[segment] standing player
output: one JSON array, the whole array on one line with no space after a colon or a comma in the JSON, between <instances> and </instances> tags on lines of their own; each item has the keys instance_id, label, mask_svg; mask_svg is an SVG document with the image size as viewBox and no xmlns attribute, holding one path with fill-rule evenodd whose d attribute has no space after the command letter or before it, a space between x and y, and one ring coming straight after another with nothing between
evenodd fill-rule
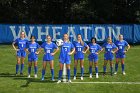
<instances>
[{"instance_id":1,"label":"standing player","mask_svg":"<svg viewBox=\"0 0 140 93\"><path fill-rule=\"evenodd\" d=\"M104 52L105 50L104 56L104 60L103 71L103 75L107 74L106 73L106 66L109 60L110 64L111 74L112 77L113 73L113 65L114 53L118 50L117 46L113 43L111 37L108 37L107 42L108 43L104 43L102 47L103 47Z\"/></svg>"},{"instance_id":2,"label":"standing player","mask_svg":"<svg viewBox=\"0 0 140 93\"><path fill-rule=\"evenodd\" d=\"M89 61L89 68L90 78L92 78L92 67L94 61L95 70L96 74L96 78L98 78L98 55L101 51L102 50L101 46L96 43L96 38L92 38L91 41L91 43L89 45L89 49L90 53L88 57Z\"/></svg>"},{"instance_id":3,"label":"standing player","mask_svg":"<svg viewBox=\"0 0 140 93\"><path fill-rule=\"evenodd\" d=\"M34 77L37 78L37 69L38 71L37 63L39 51L40 45L39 44L35 42L35 37L33 36L32 35L30 39L32 40L30 41L32 42L28 43L26 51L29 52L28 57L28 78L30 78L31 70L32 62L34 62Z\"/></svg>"},{"instance_id":4,"label":"standing player","mask_svg":"<svg viewBox=\"0 0 140 93\"><path fill-rule=\"evenodd\" d=\"M60 67L58 81L57 83L60 83L61 81L63 69L64 63L66 64L68 78L68 82L71 83L70 76L70 69L71 59L71 55L74 53L75 49L73 44L69 41L69 37L68 34L64 34L63 39L64 39L63 46L62 44L60 54L59 57L60 64L59 62Z\"/></svg>"},{"instance_id":5,"label":"standing player","mask_svg":"<svg viewBox=\"0 0 140 93\"><path fill-rule=\"evenodd\" d=\"M23 75L24 62L26 55L25 49L28 42L28 41L25 37L25 33L23 30L20 34L20 38L17 38L12 44L12 45L14 49L17 53L17 58L16 71L16 75L18 74L19 66L21 62L20 76L21 75ZM18 48L16 48L15 44L17 44Z\"/></svg>"},{"instance_id":6,"label":"standing player","mask_svg":"<svg viewBox=\"0 0 140 93\"><path fill-rule=\"evenodd\" d=\"M52 76L51 80L54 81L54 63L53 59L54 61L54 56L57 52L59 49L56 44L51 41L51 36L48 35L46 36L47 42L44 42L41 46L44 50L45 54L44 52L43 61L42 75L42 80L44 80L45 73L46 71L46 66L48 62L50 65L51 72Z\"/></svg>"},{"instance_id":7,"label":"standing player","mask_svg":"<svg viewBox=\"0 0 140 93\"><path fill-rule=\"evenodd\" d=\"M89 49L88 45L84 42L83 41L81 35L80 34L76 37L78 37L77 42L74 42L75 51L74 58L74 80L76 80L77 67L78 61L79 60L80 61L81 73L81 80L83 80L84 68L84 55L88 50ZM85 49L86 47L86 51Z\"/></svg>"},{"instance_id":8,"label":"standing player","mask_svg":"<svg viewBox=\"0 0 140 93\"><path fill-rule=\"evenodd\" d=\"M124 40L123 39L123 35L119 35L119 40L115 42L117 43L115 43L118 48L118 51L116 53L116 60L115 69L115 73L113 74L117 74L118 68L118 64L120 60L121 62L122 70L122 74L125 75L124 66L124 60L126 52L130 49L130 45ZM125 51L126 46L127 48Z\"/></svg>"}]
</instances>

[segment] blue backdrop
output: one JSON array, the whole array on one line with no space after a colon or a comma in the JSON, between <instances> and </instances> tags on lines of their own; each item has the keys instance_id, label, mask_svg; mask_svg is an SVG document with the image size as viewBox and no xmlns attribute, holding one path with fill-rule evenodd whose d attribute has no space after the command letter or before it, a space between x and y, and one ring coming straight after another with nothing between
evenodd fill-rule
<instances>
[{"instance_id":1,"label":"blue backdrop","mask_svg":"<svg viewBox=\"0 0 140 93\"><path fill-rule=\"evenodd\" d=\"M21 31L25 31L26 33L27 38L29 39L31 35L37 36L36 37L36 41L45 41L46 34L47 35L51 35L53 39L54 42L55 40L63 37L63 34L68 33L71 41L75 41L77 39L77 35L80 34L81 34L84 41L91 41L89 40L93 37L96 37L98 42L104 42L108 36L111 36L113 40L114 41L118 39L118 35L121 34L125 35L124 36L124 39L130 43L139 43L140 41L140 25L135 24L131 25L118 25L112 24L104 25L94 24L76 25L72 24L64 25L46 25L48 24L42 25L43 24L37 25L29 25L21 24L23 25L15 24L0 24L0 43L10 43L14 41L15 39L19 37Z\"/></svg>"}]
</instances>

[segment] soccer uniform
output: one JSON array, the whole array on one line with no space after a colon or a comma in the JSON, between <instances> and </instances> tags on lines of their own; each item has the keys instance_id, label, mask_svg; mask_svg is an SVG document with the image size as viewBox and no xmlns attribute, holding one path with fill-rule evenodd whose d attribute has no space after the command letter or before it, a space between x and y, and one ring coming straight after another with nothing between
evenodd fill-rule
<instances>
[{"instance_id":1,"label":"soccer uniform","mask_svg":"<svg viewBox=\"0 0 140 93\"><path fill-rule=\"evenodd\" d=\"M40 45L39 44L35 42L36 43L32 43L30 42L27 46L29 52L30 52L28 56L28 62L32 62L32 61L36 62L38 59L38 55L34 52L37 52L37 49L41 48L40 47Z\"/></svg>"},{"instance_id":2,"label":"soccer uniform","mask_svg":"<svg viewBox=\"0 0 140 93\"><path fill-rule=\"evenodd\" d=\"M125 52L124 54L125 48L127 45L128 47L128 43L124 40L122 41L116 41L115 43L118 48L118 51L116 53L116 58L125 58Z\"/></svg>"},{"instance_id":3,"label":"soccer uniform","mask_svg":"<svg viewBox=\"0 0 140 93\"><path fill-rule=\"evenodd\" d=\"M118 47L113 43L112 44L106 43L104 43L102 47L105 48L105 52L104 57L105 60L113 60L114 59L114 55L111 51L116 48Z\"/></svg>"},{"instance_id":4,"label":"soccer uniform","mask_svg":"<svg viewBox=\"0 0 140 93\"><path fill-rule=\"evenodd\" d=\"M92 62L97 62L98 60L98 54L95 54L102 49L100 45L96 44L94 44L90 43L89 45L89 49L90 53L88 57L89 61Z\"/></svg>"},{"instance_id":5,"label":"soccer uniform","mask_svg":"<svg viewBox=\"0 0 140 93\"><path fill-rule=\"evenodd\" d=\"M19 49L16 54L18 57L24 57L25 59L26 55L25 48L27 47L28 41L26 38L22 39L21 38L17 38L14 42L18 45L18 49ZM21 64L20 74L22 75L23 74L22 71L23 73L24 64ZM16 64L16 74L18 74L19 66L19 64Z\"/></svg>"},{"instance_id":6,"label":"soccer uniform","mask_svg":"<svg viewBox=\"0 0 140 93\"><path fill-rule=\"evenodd\" d=\"M71 57L68 53L72 52L71 51L72 48L73 50L74 46L71 42L64 42L62 46L61 47L60 55L59 56L59 60L62 64L67 63L65 64L70 64L71 62Z\"/></svg>"},{"instance_id":7,"label":"soccer uniform","mask_svg":"<svg viewBox=\"0 0 140 93\"><path fill-rule=\"evenodd\" d=\"M84 51L84 48L88 46L87 45L84 41L84 45L83 45L79 42L75 42L73 43L75 48L74 60L80 60L78 59L83 60L84 58L84 53L81 51Z\"/></svg>"},{"instance_id":8,"label":"soccer uniform","mask_svg":"<svg viewBox=\"0 0 140 93\"><path fill-rule=\"evenodd\" d=\"M44 49L44 51L45 53L43 57L43 61L52 61L54 58L55 57L50 54L54 52L55 51L53 50L58 48L56 44L52 42L49 44L45 42L40 46Z\"/></svg>"},{"instance_id":9,"label":"soccer uniform","mask_svg":"<svg viewBox=\"0 0 140 93\"><path fill-rule=\"evenodd\" d=\"M17 56L20 57L26 57L26 53L24 49L25 49L28 43L28 40L26 38L22 39L21 38L17 38L14 42L18 45L18 49L19 49L17 52Z\"/></svg>"}]
</instances>

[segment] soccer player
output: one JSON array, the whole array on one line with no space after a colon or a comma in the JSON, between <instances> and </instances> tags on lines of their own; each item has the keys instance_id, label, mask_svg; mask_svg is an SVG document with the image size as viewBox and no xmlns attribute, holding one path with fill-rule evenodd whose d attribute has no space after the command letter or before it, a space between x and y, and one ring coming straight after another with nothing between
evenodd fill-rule
<instances>
[{"instance_id":1,"label":"soccer player","mask_svg":"<svg viewBox=\"0 0 140 93\"><path fill-rule=\"evenodd\" d=\"M31 36L30 40L31 38L31 42L28 43L26 51L29 52L28 57L28 78L30 78L31 71L32 61L34 64L34 77L37 78L37 72L38 68L37 65L38 55L40 51L39 47L40 49L40 45L39 44L35 42L35 36Z\"/></svg>"},{"instance_id":2,"label":"soccer player","mask_svg":"<svg viewBox=\"0 0 140 93\"><path fill-rule=\"evenodd\" d=\"M54 61L54 56L58 51L59 49L56 44L52 42L51 36L48 35L46 36L47 42L44 42L41 46L44 50L45 54L44 52L43 61L42 75L42 80L44 80L45 73L46 71L46 66L48 62L50 65L51 72L52 76L51 80L54 81L54 63L53 59Z\"/></svg>"},{"instance_id":3,"label":"soccer player","mask_svg":"<svg viewBox=\"0 0 140 93\"><path fill-rule=\"evenodd\" d=\"M84 55L89 49L88 45L84 42L83 41L81 35L80 34L76 37L78 37L76 42L73 43L75 48L74 59L74 78L72 79L76 80L76 76L77 70L78 61L80 61L81 75L81 80L83 80L84 70Z\"/></svg>"},{"instance_id":4,"label":"soccer player","mask_svg":"<svg viewBox=\"0 0 140 93\"><path fill-rule=\"evenodd\" d=\"M20 34L20 38L17 38L12 44L12 45L14 49L17 53L16 54L17 58L16 71L16 75L18 74L19 66L21 62L21 64L20 75L24 75L23 74L24 63L26 55L25 49L27 45L28 41L25 37L25 33L23 30ZM16 48L15 44L17 44L18 48Z\"/></svg>"},{"instance_id":5,"label":"soccer player","mask_svg":"<svg viewBox=\"0 0 140 93\"><path fill-rule=\"evenodd\" d=\"M89 49L90 53L88 57L89 61L89 68L90 78L92 78L92 71L93 61L94 63L96 75L96 78L98 78L98 55L102 50L101 46L96 43L96 38L93 37L91 40L91 43L87 46L89 46Z\"/></svg>"},{"instance_id":6,"label":"soccer player","mask_svg":"<svg viewBox=\"0 0 140 93\"><path fill-rule=\"evenodd\" d=\"M109 60L110 64L111 76L113 75L113 65L114 53L118 50L117 46L113 43L111 37L108 37L107 42L103 44L103 46L102 47L105 52L104 53L104 60L103 71L103 75L107 74L106 73L106 66Z\"/></svg>"},{"instance_id":7,"label":"soccer player","mask_svg":"<svg viewBox=\"0 0 140 93\"><path fill-rule=\"evenodd\" d=\"M118 51L116 53L116 60L115 69L115 73L113 74L117 74L119 61L121 62L122 72L123 75L125 75L124 66L124 60L126 52L130 49L130 45L126 42L128 41L123 40L123 35L119 35L119 40L115 42L117 43L115 43L118 48ZM127 47L127 48L126 49L126 47Z\"/></svg>"},{"instance_id":8,"label":"soccer player","mask_svg":"<svg viewBox=\"0 0 140 93\"><path fill-rule=\"evenodd\" d=\"M64 41L62 47L61 45L61 49L59 57L59 64L60 68L59 72L58 81L57 83L60 83L61 81L63 69L64 64L65 62L67 70L68 82L71 83L70 76L70 69L71 59L71 55L74 53L75 49L73 44L69 41L69 37L68 34L64 34L63 39Z\"/></svg>"}]
</instances>

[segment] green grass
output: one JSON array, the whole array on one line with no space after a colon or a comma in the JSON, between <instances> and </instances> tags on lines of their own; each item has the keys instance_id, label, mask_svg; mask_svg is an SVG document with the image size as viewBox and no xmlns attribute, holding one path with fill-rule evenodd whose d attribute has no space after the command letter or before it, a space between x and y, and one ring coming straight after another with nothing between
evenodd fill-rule
<instances>
[{"instance_id":1,"label":"green grass","mask_svg":"<svg viewBox=\"0 0 140 93\"><path fill-rule=\"evenodd\" d=\"M54 82L50 81L51 74L50 73L49 65L48 63L46 71L47 73L45 79L45 81L41 81L41 77L42 59L42 54L39 55L38 66L38 77L37 79L31 78L29 80L27 77L27 59L26 57L24 72L24 76L14 76L15 72L15 68L16 60L15 52L10 45L0 45L0 93L10 93L8 92L15 93L26 93L24 92L33 93L119 93L117 92L124 93L140 93L140 86L139 84L135 85L137 84L72 84L64 83L56 84L56 82ZM117 75L111 76L109 74L104 77L102 75L103 55L103 53L102 52L99 56L99 79L96 79L95 76L91 79L89 79L88 68L88 64L87 53L85 57L85 62L84 64L85 68L85 72L84 76L85 76L84 80L82 81L79 79L78 79L75 81L72 80L73 82L140 82L140 46L133 46L135 47L131 47L130 51L128 51L127 56L125 60L126 77L121 74L121 68L119 64L119 70ZM58 57L59 53L58 52L56 56L55 54L55 78L57 81L58 76L59 66ZM72 56L71 72L71 76L73 76L73 58ZM80 69L78 65L78 77L80 77ZM109 68L109 63L108 66L108 72L110 71ZM32 77L33 77L33 68L32 70Z\"/></svg>"}]
</instances>

